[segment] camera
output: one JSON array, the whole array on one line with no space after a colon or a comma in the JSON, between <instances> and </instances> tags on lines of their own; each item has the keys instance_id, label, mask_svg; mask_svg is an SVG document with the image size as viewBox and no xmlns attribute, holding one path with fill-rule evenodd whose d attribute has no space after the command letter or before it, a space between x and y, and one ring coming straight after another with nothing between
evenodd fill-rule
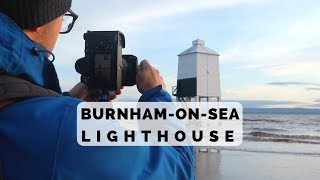
<instances>
[{"instance_id":1,"label":"camera","mask_svg":"<svg viewBox=\"0 0 320 180\"><path fill-rule=\"evenodd\" d=\"M136 56L132 55L122 55L122 49L125 48L125 36L119 31L89 31L84 34L85 46L85 57L78 60L75 65L75 68L78 73L81 74L81 81L88 86L89 90L99 92L100 95L107 95L110 91L114 91L119 89L123 86L134 86L136 83L136 72L138 64L138 60Z\"/></svg>"}]
</instances>

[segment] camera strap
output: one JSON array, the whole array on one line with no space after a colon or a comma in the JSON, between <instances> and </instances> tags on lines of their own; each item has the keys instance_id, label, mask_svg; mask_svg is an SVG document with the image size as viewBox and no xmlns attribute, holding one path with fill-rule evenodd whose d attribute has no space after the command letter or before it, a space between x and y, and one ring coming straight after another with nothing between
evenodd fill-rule
<instances>
[{"instance_id":1,"label":"camera strap","mask_svg":"<svg viewBox=\"0 0 320 180\"><path fill-rule=\"evenodd\" d=\"M24 98L28 98L40 96L61 96L57 92L47 89L44 88L31 83L31 82L16 77L0 74L0 108L4 107L15 102Z\"/></svg>"}]
</instances>

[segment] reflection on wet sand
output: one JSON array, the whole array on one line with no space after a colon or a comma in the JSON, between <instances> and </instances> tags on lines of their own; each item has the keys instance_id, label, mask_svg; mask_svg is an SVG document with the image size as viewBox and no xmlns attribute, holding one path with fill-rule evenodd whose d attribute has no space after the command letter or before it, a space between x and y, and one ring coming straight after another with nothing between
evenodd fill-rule
<instances>
[{"instance_id":1,"label":"reflection on wet sand","mask_svg":"<svg viewBox=\"0 0 320 180\"><path fill-rule=\"evenodd\" d=\"M221 175L220 172L221 172L220 168L221 158L221 154L216 152L198 152L196 155L196 170L197 180L213 180L211 179L219 180L221 179Z\"/></svg>"},{"instance_id":2,"label":"reflection on wet sand","mask_svg":"<svg viewBox=\"0 0 320 180\"><path fill-rule=\"evenodd\" d=\"M320 155L307 155L295 154L251 152L233 151L224 150L219 153L215 151L211 152L199 152L196 156L196 170L197 180L233 180L237 179L252 180L299 180L303 179L314 180L319 180L320 170Z\"/></svg>"}]
</instances>

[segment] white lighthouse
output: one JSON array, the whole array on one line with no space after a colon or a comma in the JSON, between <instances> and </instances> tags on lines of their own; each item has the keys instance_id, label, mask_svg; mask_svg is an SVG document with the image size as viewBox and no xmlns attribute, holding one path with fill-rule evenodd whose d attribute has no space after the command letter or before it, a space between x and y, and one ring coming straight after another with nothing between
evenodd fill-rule
<instances>
[{"instance_id":1,"label":"white lighthouse","mask_svg":"<svg viewBox=\"0 0 320 180\"><path fill-rule=\"evenodd\" d=\"M219 102L221 99L220 81L219 60L219 54L205 46L205 41L198 39L194 41L193 40L192 45L194 45L177 56L179 57L178 64L178 70L177 85L176 90L173 90L173 95L177 96L177 100L191 101L191 98L196 98L195 101L201 101L202 98L206 98L208 102L211 98L216 98Z\"/></svg>"}]
</instances>

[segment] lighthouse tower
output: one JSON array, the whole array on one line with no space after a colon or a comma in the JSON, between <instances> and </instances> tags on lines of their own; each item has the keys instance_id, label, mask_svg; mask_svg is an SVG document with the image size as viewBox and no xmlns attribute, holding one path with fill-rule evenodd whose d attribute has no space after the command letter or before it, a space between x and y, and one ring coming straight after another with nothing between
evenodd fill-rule
<instances>
[{"instance_id":1,"label":"lighthouse tower","mask_svg":"<svg viewBox=\"0 0 320 180\"><path fill-rule=\"evenodd\" d=\"M192 42L192 46L177 56L179 57L178 64L178 69L177 86L173 88L173 95L177 97L177 100L181 101L181 100L190 102L192 98L195 98L195 101L201 101L202 98L206 98L209 102L212 98L216 98L219 102L221 99L220 81L219 60L219 54L205 46L205 41L198 39Z\"/></svg>"}]
</instances>

